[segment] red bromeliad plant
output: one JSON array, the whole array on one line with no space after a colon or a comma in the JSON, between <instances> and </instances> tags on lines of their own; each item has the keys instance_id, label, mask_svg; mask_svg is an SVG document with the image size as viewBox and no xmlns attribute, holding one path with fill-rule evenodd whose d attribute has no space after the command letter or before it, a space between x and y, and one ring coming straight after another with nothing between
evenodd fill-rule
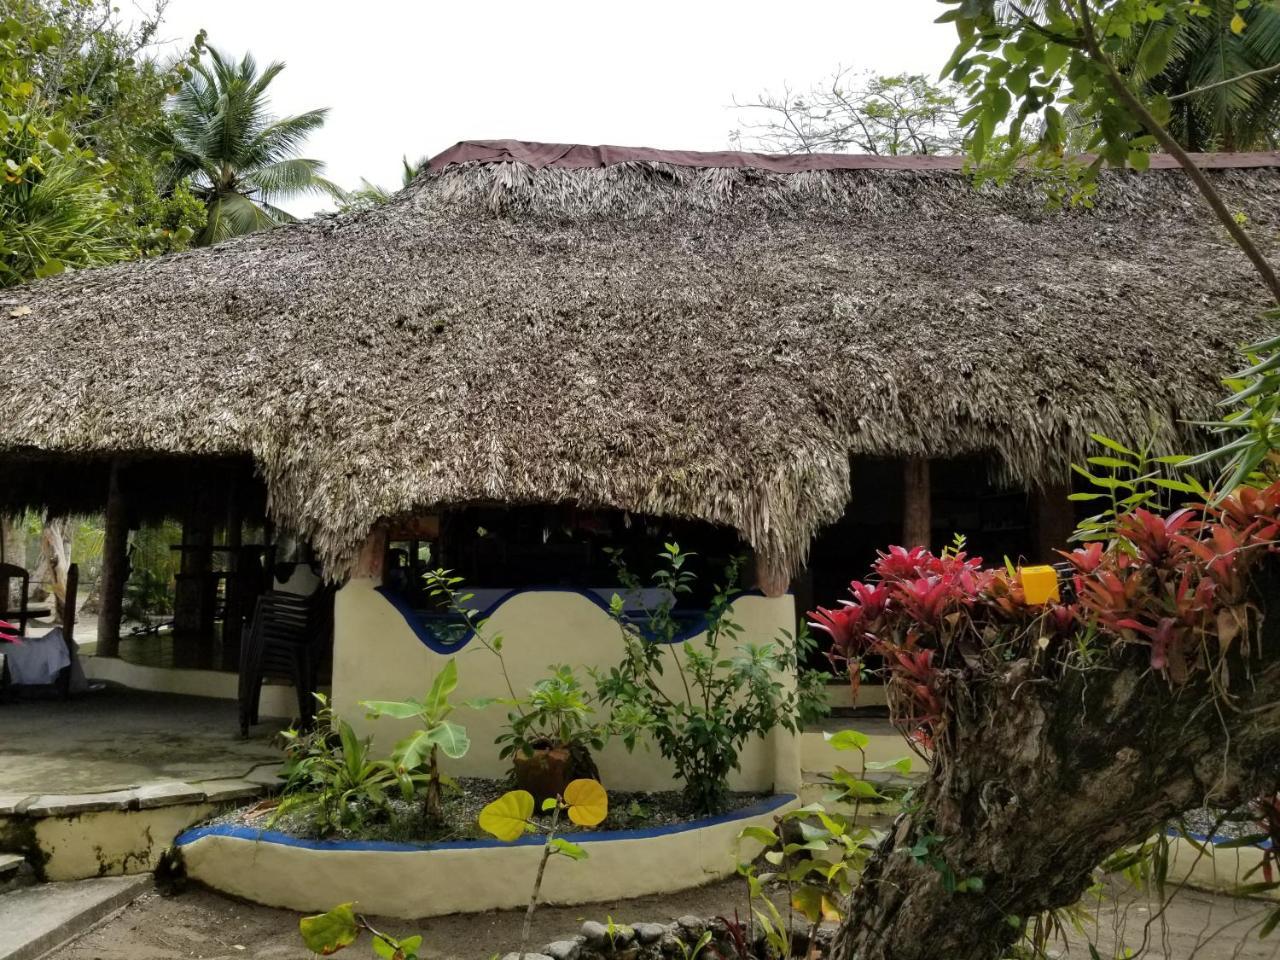
<instances>
[{"instance_id":1,"label":"red bromeliad plant","mask_svg":"<svg viewBox=\"0 0 1280 960\"><path fill-rule=\"evenodd\" d=\"M1216 505L1201 504L1164 515L1137 508L1115 520L1113 538L1061 554L1060 601L1028 603L1021 570L987 567L957 546L938 555L921 548L894 547L879 556L867 581L851 583L849 600L811 613L812 626L832 636L832 660L847 670L855 687L863 670L879 673L886 683L892 718L932 760L927 779L868 864L845 914L858 920L842 927L834 955L845 960L918 960L940 956L970 960L1004 956L1031 916L1076 902L1104 859L1200 805L1239 806L1275 791L1280 780L1280 657L1280 564L1263 562L1280 548L1280 482L1262 489L1242 488Z\"/></svg>"},{"instance_id":2,"label":"red bromeliad plant","mask_svg":"<svg viewBox=\"0 0 1280 960\"><path fill-rule=\"evenodd\" d=\"M1082 648L1142 646L1151 669L1162 673L1172 685L1184 684L1195 670L1212 674L1228 670L1227 649L1248 643L1251 606L1248 595L1250 573L1262 556L1276 551L1280 535L1280 482L1263 489L1244 488L1218 505L1181 509L1164 516L1140 508L1118 520L1115 540L1107 547L1097 541L1063 555L1073 569L1064 602L1031 605L1025 599L1018 570L986 567L959 548L936 555L923 548L890 547L873 565L871 581L850 583L851 597L832 610L820 607L810 614L811 625L832 637L831 659L848 672L855 689L869 657L879 659L895 721L926 748L934 743L945 720L946 691L958 670L970 670L989 659L997 663L1028 654L1044 661L1079 656Z\"/></svg>"},{"instance_id":3,"label":"red bromeliad plant","mask_svg":"<svg viewBox=\"0 0 1280 960\"><path fill-rule=\"evenodd\" d=\"M0 643L15 643L19 642L17 634L17 627L6 621L0 619Z\"/></svg>"}]
</instances>

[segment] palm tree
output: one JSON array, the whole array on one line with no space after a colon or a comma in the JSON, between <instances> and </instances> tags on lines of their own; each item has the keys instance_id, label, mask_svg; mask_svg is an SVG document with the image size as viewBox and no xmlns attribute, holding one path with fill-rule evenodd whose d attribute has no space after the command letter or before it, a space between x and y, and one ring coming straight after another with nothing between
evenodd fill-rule
<instances>
[{"instance_id":1,"label":"palm tree","mask_svg":"<svg viewBox=\"0 0 1280 960\"><path fill-rule=\"evenodd\" d=\"M366 179L362 177L360 186L346 194L338 206L344 212L368 209L386 204L392 198L394 191L386 189ZM402 156L401 189L408 186L429 160L423 156L415 163L411 163L406 156Z\"/></svg>"},{"instance_id":2,"label":"palm tree","mask_svg":"<svg viewBox=\"0 0 1280 960\"><path fill-rule=\"evenodd\" d=\"M209 47L209 62L196 65L172 101L174 170L175 182L190 176L194 193L204 201L208 215L207 224L197 243L206 245L246 233L292 221L296 218L275 204L306 193L320 192L341 200L343 191L322 176L323 163L296 155L309 134L323 126L327 109L312 110L297 116L275 119L268 114L267 87L285 66L276 61L259 73L255 60L248 53L238 63Z\"/></svg>"},{"instance_id":3,"label":"palm tree","mask_svg":"<svg viewBox=\"0 0 1280 960\"><path fill-rule=\"evenodd\" d=\"M1166 20L1152 25L1132 44L1124 66L1149 95L1161 95L1171 98L1170 130L1183 146L1193 151L1274 149L1280 121L1280 1L1257 0L1240 10L1235 0L1204 0L1210 15L1190 18L1189 24L1177 29ZM1144 65L1158 66L1152 71Z\"/></svg>"}]
</instances>

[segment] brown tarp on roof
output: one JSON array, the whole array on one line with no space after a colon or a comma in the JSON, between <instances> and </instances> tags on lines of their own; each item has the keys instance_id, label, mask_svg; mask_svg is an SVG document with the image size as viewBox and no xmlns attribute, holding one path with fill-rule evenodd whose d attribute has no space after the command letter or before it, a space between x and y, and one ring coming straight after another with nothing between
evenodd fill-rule
<instances>
[{"instance_id":1,"label":"brown tarp on roof","mask_svg":"<svg viewBox=\"0 0 1280 960\"><path fill-rule=\"evenodd\" d=\"M859 154L808 154L780 155L749 152L665 150L642 147L542 143L513 140L471 140L459 142L430 160L427 168L435 172L451 164L520 162L536 169L551 167L574 169L597 168L631 162L660 163L684 167L709 168L752 168L781 173L792 173L816 170L874 170L957 171L963 169L965 158L961 156L883 156ZM1204 169L1280 167L1280 152L1192 154L1193 159ZM1169 169L1178 167L1176 159L1166 154L1152 154L1151 168Z\"/></svg>"}]
</instances>

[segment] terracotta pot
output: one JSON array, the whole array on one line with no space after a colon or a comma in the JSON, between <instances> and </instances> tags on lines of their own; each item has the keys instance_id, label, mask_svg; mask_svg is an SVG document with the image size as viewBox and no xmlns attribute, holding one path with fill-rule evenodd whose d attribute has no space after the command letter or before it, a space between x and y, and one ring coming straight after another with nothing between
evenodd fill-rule
<instances>
[{"instance_id":1,"label":"terracotta pot","mask_svg":"<svg viewBox=\"0 0 1280 960\"><path fill-rule=\"evenodd\" d=\"M569 749L562 747L534 748L532 755L517 751L513 759L515 781L518 787L531 793L538 802L560 795L572 778L570 768L571 759Z\"/></svg>"}]
</instances>

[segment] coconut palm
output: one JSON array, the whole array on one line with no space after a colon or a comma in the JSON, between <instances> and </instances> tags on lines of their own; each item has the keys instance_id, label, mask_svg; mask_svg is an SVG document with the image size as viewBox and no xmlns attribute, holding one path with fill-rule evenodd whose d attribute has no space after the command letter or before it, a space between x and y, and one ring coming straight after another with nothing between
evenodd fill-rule
<instances>
[{"instance_id":1,"label":"coconut palm","mask_svg":"<svg viewBox=\"0 0 1280 960\"><path fill-rule=\"evenodd\" d=\"M390 201L395 191L386 189L362 177L359 187L349 192L340 203L340 208L343 212L368 209L382 205ZM402 156L401 188L408 187L418 173L427 163L427 157L422 157L415 163L411 163L406 156Z\"/></svg>"},{"instance_id":2,"label":"coconut palm","mask_svg":"<svg viewBox=\"0 0 1280 960\"><path fill-rule=\"evenodd\" d=\"M285 65L275 61L260 72L253 57L247 53L238 63L210 47L208 61L197 64L172 100L175 180L189 176L207 208L208 222L198 241L201 246L296 219L276 204L306 193L320 192L340 200L342 191L322 176L323 163L296 156L307 136L324 125L327 109L314 110L295 116L277 119L268 114L267 88Z\"/></svg>"},{"instance_id":3,"label":"coconut palm","mask_svg":"<svg viewBox=\"0 0 1280 960\"><path fill-rule=\"evenodd\" d=\"M1170 102L1169 130L1184 147L1193 151L1275 149L1280 131L1280 0L1199 0L1199 6L1209 12L1204 16L1193 16L1178 24L1170 15L1150 24L1112 53L1118 65L1149 97L1166 96ZM1046 17L1050 5L1040 0L989 0L998 14L1010 19ZM1079 139L1087 142L1087 131Z\"/></svg>"},{"instance_id":4,"label":"coconut palm","mask_svg":"<svg viewBox=\"0 0 1280 960\"><path fill-rule=\"evenodd\" d=\"M1166 20L1152 25L1131 45L1127 58L1129 71L1150 95L1162 95L1171 98L1170 131L1187 149L1200 151L1274 148L1280 117L1280 1L1257 0L1243 7L1234 0L1204 0L1210 15L1191 18L1186 25L1177 29Z\"/></svg>"}]
</instances>

